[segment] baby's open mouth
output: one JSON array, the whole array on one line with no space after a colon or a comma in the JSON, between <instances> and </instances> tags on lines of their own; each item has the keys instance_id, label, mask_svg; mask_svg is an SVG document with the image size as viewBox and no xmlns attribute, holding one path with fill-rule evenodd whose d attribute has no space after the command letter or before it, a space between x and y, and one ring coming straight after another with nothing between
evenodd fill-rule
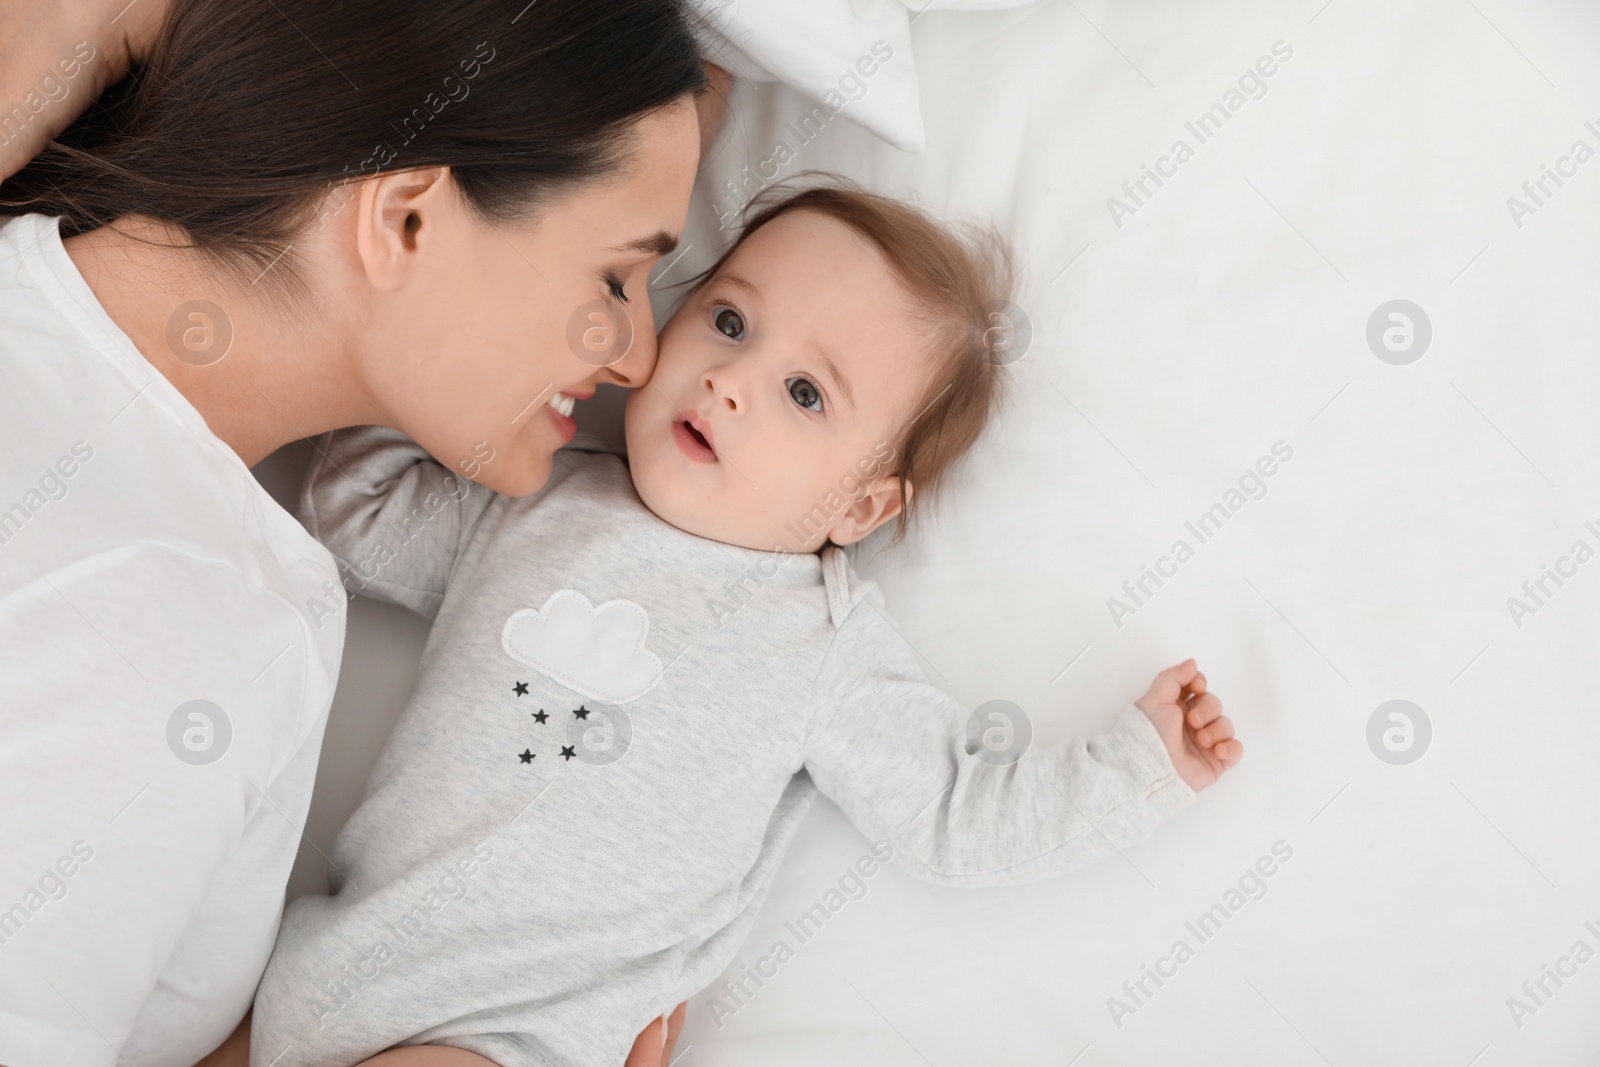
<instances>
[{"instance_id":1,"label":"baby's open mouth","mask_svg":"<svg viewBox=\"0 0 1600 1067\"><path fill-rule=\"evenodd\" d=\"M716 453L707 437L686 419L680 419L673 423L673 433L681 449L691 458L701 462L715 462Z\"/></svg>"}]
</instances>

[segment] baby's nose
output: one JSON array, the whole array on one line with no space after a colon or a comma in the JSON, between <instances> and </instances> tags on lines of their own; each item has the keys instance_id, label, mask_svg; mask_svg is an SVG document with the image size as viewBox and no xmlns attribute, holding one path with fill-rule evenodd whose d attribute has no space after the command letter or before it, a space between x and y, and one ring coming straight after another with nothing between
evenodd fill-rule
<instances>
[{"instance_id":1,"label":"baby's nose","mask_svg":"<svg viewBox=\"0 0 1600 1067\"><path fill-rule=\"evenodd\" d=\"M739 408L739 404L733 390L732 384L725 375L718 376L707 373L702 379L702 383L714 396L719 407L725 405L728 410L736 412Z\"/></svg>"}]
</instances>

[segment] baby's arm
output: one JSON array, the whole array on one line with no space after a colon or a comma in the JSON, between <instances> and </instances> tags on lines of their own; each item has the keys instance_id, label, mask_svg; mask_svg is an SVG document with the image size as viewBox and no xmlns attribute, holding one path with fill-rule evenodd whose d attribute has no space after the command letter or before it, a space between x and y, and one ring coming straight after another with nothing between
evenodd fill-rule
<instances>
[{"instance_id":1,"label":"baby's arm","mask_svg":"<svg viewBox=\"0 0 1600 1067\"><path fill-rule=\"evenodd\" d=\"M448 470L402 433L377 427L335 431L317 441L318 454L311 466L301 496L301 514L309 530L339 558L346 585L353 591L398 603L431 618L438 612L455 560L494 495L488 489Z\"/></svg>"},{"instance_id":2,"label":"baby's arm","mask_svg":"<svg viewBox=\"0 0 1600 1067\"><path fill-rule=\"evenodd\" d=\"M1013 762L967 740L969 711L943 691L923 681L913 653L879 609L862 602L842 627L821 669L807 742L806 765L815 783L872 839L888 838L902 866L927 881L955 885L989 885L1039 880L1080 868L1145 838L1156 826L1193 801L1196 791L1238 760L1242 749L1191 661L1165 671L1139 703L1120 712L1108 732L1046 746L1037 742ZM1166 739L1175 729L1181 749L1175 761Z\"/></svg>"}]
</instances>

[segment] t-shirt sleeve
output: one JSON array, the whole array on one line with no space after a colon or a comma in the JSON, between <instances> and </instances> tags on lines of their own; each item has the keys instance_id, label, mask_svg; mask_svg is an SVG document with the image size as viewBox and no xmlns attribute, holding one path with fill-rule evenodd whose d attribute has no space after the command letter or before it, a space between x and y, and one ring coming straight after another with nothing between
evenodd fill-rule
<instances>
[{"instance_id":1,"label":"t-shirt sleeve","mask_svg":"<svg viewBox=\"0 0 1600 1067\"><path fill-rule=\"evenodd\" d=\"M400 604L431 618L439 611L456 558L495 494L444 467L404 434L377 426L331 432L317 442L318 452L308 472L301 498L301 515L309 530L338 558L348 586L366 595Z\"/></svg>"},{"instance_id":2,"label":"t-shirt sleeve","mask_svg":"<svg viewBox=\"0 0 1600 1067\"><path fill-rule=\"evenodd\" d=\"M307 706L321 662L304 616L296 606L230 566L157 545L135 544L74 561L0 596L0 810L11 814L0 820L0 1063L21 1067L47 1063L112 1064L194 917L257 820L284 842L248 880L258 897L246 917L255 927L232 931L213 946L232 966L217 969L252 983L276 920L310 790L284 794L279 780L295 754L321 742L322 709Z\"/></svg>"},{"instance_id":3,"label":"t-shirt sleeve","mask_svg":"<svg viewBox=\"0 0 1600 1067\"><path fill-rule=\"evenodd\" d=\"M1175 771L1157 732L1142 712L1131 706L1119 713L1107 732L1047 746L1033 744L1012 762L968 736L969 709L924 679L912 648L883 614L874 589L852 611L838 631L819 671L806 744L805 765L820 791L835 801L867 837L894 841L896 861L913 875L933 883L978 886L1033 881L1075 870L1145 838L1157 825L1193 801L1196 794ZM1006 722L983 722L982 729L1006 730Z\"/></svg>"}]
</instances>

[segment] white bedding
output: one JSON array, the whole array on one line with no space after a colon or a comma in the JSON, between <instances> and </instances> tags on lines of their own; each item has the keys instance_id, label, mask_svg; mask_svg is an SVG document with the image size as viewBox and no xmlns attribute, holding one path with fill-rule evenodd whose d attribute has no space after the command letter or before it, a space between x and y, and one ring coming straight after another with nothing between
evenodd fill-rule
<instances>
[{"instance_id":1,"label":"white bedding","mask_svg":"<svg viewBox=\"0 0 1600 1067\"><path fill-rule=\"evenodd\" d=\"M883 870L803 945L788 930L871 846L825 802L808 819L730 980L784 938L796 952L749 998L711 991L691 1001L682 1065L1000 1065L1581 1064L1600 1058L1600 960L1571 956L1576 941L1600 953L1600 720L1590 677L1600 636L1600 561L1587 559L1536 605L1521 591L1581 541L1600 550L1600 479L1593 464L1600 158L1588 160L1517 226L1506 201L1582 141L1600 151L1600 11L1579 2L1045 2L1003 13L928 11L912 26L927 140L920 156L897 151L848 121L848 107L783 170L826 168L946 212L992 219L1019 245L1034 343L1013 371L1013 400L950 491L936 525L892 556L861 557L934 678L970 704L1006 697L1028 710L1040 743L1103 727L1160 667L1196 655L1246 743L1245 763L1146 844L1070 878L1025 888L956 892ZM425 626L400 610L358 601L307 836L327 851L410 684ZM729 121L697 190L684 257L661 273L671 283L704 268L720 248L724 181L765 160L810 106L785 86L737 84ZM1368 718L1394 698L1415 702L1432 722L1431 746L1417 763L1389 765L1368 748ZM1433 339L1415 363L1380 361L1365 338L1373 311L1398 298L1424 309ZM1187 528L1280 441L1293 452L1204 544ZM1187 128L1280 41L1293 50L1203 145ZM1138 206L1121 190L1181 138L1195 151ZM1122 592L1181 538L1195 551L1139 605ZM1136 1002L1124 989L1182 939L1193 953ZM1227 892L1281 841L1261 899ZM290 891L321 891L323 860L308 846ZM1237 898L1239 905L1204 944L1185 924ZM1534 1001L1523 988L1547 965L1574 972ZM295 478L293 450L262 471L266 480ZM1114 222L1109 196L1138 209ZM1537 609L1513 619L1511 596Z\"/></svg>"}]
</instances>

